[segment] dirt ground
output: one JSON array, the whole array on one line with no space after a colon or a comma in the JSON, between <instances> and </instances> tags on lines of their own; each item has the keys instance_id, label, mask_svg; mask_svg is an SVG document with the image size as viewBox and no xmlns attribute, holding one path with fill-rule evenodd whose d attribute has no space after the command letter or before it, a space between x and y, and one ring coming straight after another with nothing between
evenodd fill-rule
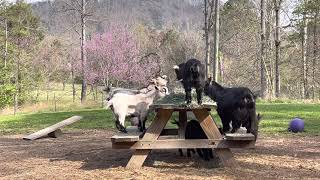
<instances>
[{"instance_id":1,"label":"dirt ground","mask_svg":"<svg viewBox=\"0 0 320 180\"><path fill-rule=\"evenodd\" d=\"M133 151L127 150L112 150L109 138L115 132L104 130L98 130L94 131L68 131L59 138L45 138L33 141L26 141L22 140L23 135L5 136L0 136L0 179L250 179L320 179L320 137L267 137L261 135L257 142L255 149L234 149L235 157L240 166L236 168L226 168L216 167L214 162L205 162L201 160L196 156L190 158L184 157L180 157L177 150L169 150L153 151L145 163L143 169L133 169L129 170L124 168L130 157Z\"/></svg>"}]
</instances>

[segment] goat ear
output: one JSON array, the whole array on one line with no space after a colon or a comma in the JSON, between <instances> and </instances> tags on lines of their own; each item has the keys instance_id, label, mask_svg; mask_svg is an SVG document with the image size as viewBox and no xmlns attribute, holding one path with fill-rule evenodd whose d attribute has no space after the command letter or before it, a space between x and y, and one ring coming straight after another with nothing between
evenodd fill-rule
<instances>
[{"instance_id":1,"label":"goat ear","mask_svg":"<svg viewBox=\"0 0 320 180\"><path fill-rule=\"evenodd\" d=\"M174 68L172 69L179 70L179 66L176 65L172 67Z\"/></svg>"},{"instance_id":2,"label":"goat ear","mask_svg":"<svg viewBox=\"0 0 320 180\"><path fill-rule=\"evenodd\" d=\"M162 75L161 78L167 80L167 76L166 75Z\"/></svg>"},{"instance_id":3,"label":"goat ear","mask_svg":"<svg viewBox=\"0 0 320 180\"><path fill-rule=\"evenodd\" d=\"M154 84L156 84L156 79L153 79L149 80L149 83Z\"/></svg>"}]
</instances>

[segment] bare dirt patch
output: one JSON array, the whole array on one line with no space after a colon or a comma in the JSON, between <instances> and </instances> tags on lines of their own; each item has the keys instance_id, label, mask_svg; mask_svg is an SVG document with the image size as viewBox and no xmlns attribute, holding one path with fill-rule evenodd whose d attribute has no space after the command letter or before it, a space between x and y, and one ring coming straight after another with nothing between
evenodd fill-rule
<instances>
[{"instance_id":1,"label":"bare dirt patch","mask_svg":"<svg viewBox=\"0 0 320 180\"><path fill-rule=\"evenodd\" d=\"M0 136L0 179L245 179L249 178L258 179L274 179L278 178L303 179L310 179L308 178L320 179L320 136L308 137L270 137L260 136L257 142L255 149L234 149L236 159L240 166L237 168L225 168L213 167L215 163L205 162L201 160L196 156L192 158L180 157L176 150L153 151L141 169L126 169L124 168L132 153L130 150L113 150L109 139L115 132L111 130L101 130L87 131L68 131L62 136L58 138L45 138L33 141L28 141L22 140L23 135L5 136Z\"/></svg>"}]
</instances>

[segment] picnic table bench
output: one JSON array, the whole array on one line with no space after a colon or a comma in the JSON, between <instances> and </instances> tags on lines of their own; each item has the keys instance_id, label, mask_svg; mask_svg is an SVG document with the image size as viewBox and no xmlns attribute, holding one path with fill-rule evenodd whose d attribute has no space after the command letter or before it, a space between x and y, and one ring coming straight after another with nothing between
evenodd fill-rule
<instances>
[{"instance_id":1,"label":"picnic table bench","mask_svg":"<svg viewBox=\"0 0 320 180\"><path fill-rule=\"evenodd\" d=\"M134 149L135 151L133 154L126 167L129 168L134 168L141 167L146 159L151 150L158 149L175 149L198 148L213 148L215 155L219 157L223 166L236 166L237 164L231 151L230 148L253 148L255 144L255 138L251 133L241 134L226 134L224 137L220 132L215 122L209 113L212 108L216 108L214 104L209 104L185 106L181 106L172 104L155 104L150 107L156 110L156 116L142 137L138 131L130 132L130 127L128 133L121 133L111 137L112 148L117 149ZM208 138L209 139L185 139L185 129L187 122L187 111L192 111ZM164 129L172 114L176 110L179 114L179 129Z\"/></svg>"}]
</instances>

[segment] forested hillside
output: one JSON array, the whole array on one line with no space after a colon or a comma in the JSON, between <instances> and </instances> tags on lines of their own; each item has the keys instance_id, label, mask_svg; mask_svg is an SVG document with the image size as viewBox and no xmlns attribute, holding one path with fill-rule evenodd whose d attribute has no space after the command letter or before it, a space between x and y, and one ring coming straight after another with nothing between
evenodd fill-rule
<instances>
[{"instance_id":1,"label":"forested hillside","mask_svg":"<svg viewBox=\"0 0 320 180\"><path fill-rule=\"evenodd\" d=\"M40 94L34 91L46 90L47 96L52 89L52 82L72 86L73 100L85 101L86 92L97 92L97 87L106 86L111 84L123 87L143 87L151 77L162 74L168 75L170 89L178 87L172 67L191 58L196 58L207 64L208 76L214 76L217 81L226 86L247 86L263 98L319 99L320 93L319 32L319 13L320 5L319 1L259 0L230 0L226 1L206 0L84 0L52 0L27 4L22 1L17 3L1 2L0 7L0 39L1 59L0 63L1 75L0 79L1 85L1 108L15 105L16 109L26 102L38 102ZM82 84L81 93L75 88L77 84ZM217 12L214 7L216 2L219 2Z\"/></svg>"}]
</instances>

